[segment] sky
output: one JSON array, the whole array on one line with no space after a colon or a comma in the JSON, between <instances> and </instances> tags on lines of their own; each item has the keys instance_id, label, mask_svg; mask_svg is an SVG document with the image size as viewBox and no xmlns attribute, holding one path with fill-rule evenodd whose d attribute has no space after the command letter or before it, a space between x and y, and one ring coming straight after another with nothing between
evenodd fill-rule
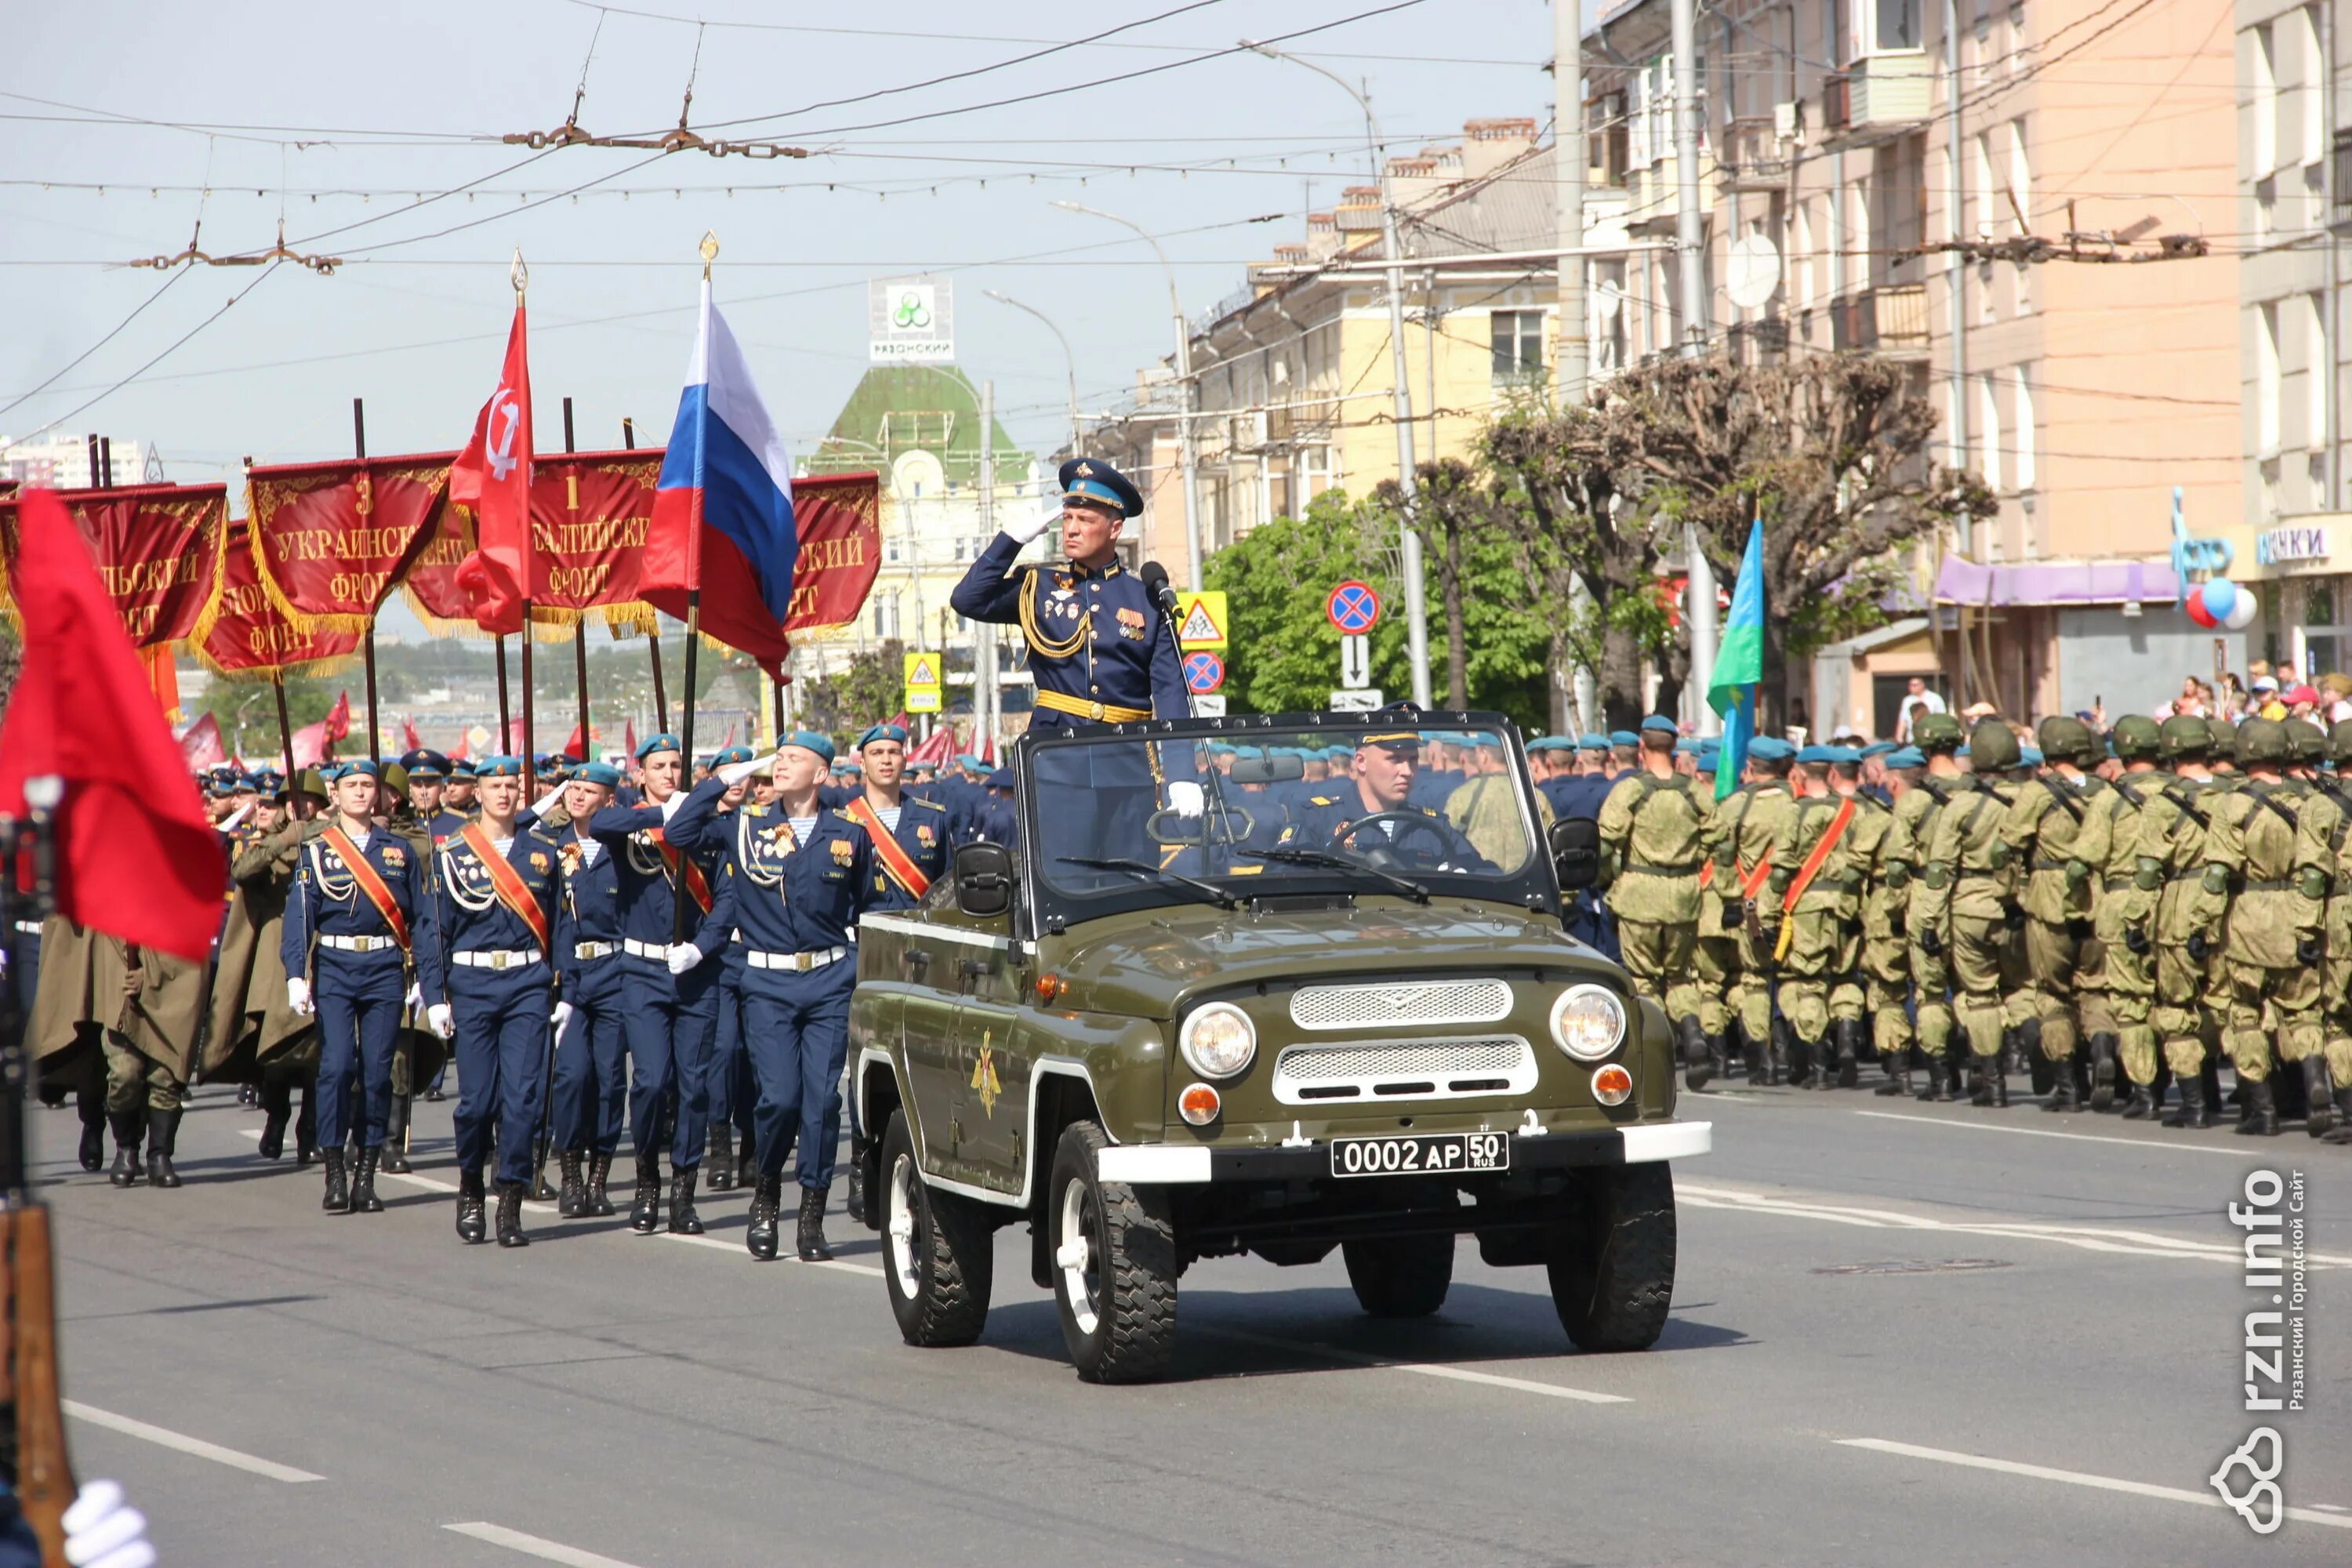
<instances>
[{"instance_id":1,"label":"sky","mask_svg":"<svg viewBox=\"0 0 2352 1568\"><path fill-rule=\"evenodd\" d=\"M0 350L0 426L16 437L47 425L152 442L173 480L236 479L242 458L286 462L349 452L352 398L364 397L371 453L456 448L495 383L513 300L508 268L518 247L528 263L535 414L542 449L560 447L562 398L573 397L581 448L617 447L624 415L650 444L666 439L687 358L705 229L721 242L713 287L794 450L821 437L866 367L867 280L929 270L952 278L961 368L995 384L1000 418L1020 445L1047 450L1066 426L1064 351L1038 321L982 294L992 289L1046 312L1074 343L1082 405L1102 409L1172 346L1166 278L1146 245L1118 226L1048 205L1072 199L1131 218L1162 237L1187 313L1213 305L1370 168L1360 110L1339 86L1296 65L1219 49L1318 28L1282 46L1368 86L1392 151L1457 140L1465 119L1527 114L1549 126L1551 7L1542 0L1027 0L988 7L910 0L879 7L664 0L603 8L577 0L409 0L392 7L83 0L12 16L9 90L0 93L0 257L8 300ZM698 131L811 149L805 160L501 144L499 136L561 126L584 80L578 124L595 135L656 134L677 124L689 74ZM289 250L342 260L330 276L302 267L131 268L132 258L267 250L282 223Z\"/></svg>"}]
</instances>

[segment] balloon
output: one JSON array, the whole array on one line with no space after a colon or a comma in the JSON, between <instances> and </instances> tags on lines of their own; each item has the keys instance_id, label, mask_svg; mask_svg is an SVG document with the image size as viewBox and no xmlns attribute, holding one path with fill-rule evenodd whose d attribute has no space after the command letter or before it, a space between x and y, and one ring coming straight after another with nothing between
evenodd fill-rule
<instances>
[{"instance_id":1,"label":"balloon","mask_svg":"<svg viewBox=\"0 0 2352 1568\"><path fill-rule=\"evenodd\" d=\"M2200 626L2210 629L2219 628L2221 622L2208 608L2205 600L2205 585L2200 584L2189 591L2186 602L2186 610L2191 620Z\"/></svg>"},{"instance_id":2,"label":"balloon","mask_svg":"<svg viewBox=\"0 0 2352 1568\"><path fill-rule=\"evenodd\" d=\"M2248 591L2241 590L2224 619L2224 625L2229 630L2239 631L2246 629L2258 616L2260 606L2255 595Z\"/></svg>"},{"instance_id":3,"label":"balloon","mask_svg":"<svg viewBox=\"0 0 2352 1568\"><path fill-rule=\"evenodd\" d=\"M2242 592L2231 580L2217 577L2210 579L2202 585L2203 601L2207 612L2218 621L2226 622L2233 610L2235 603Z\"/></svg>"}]
</instances>

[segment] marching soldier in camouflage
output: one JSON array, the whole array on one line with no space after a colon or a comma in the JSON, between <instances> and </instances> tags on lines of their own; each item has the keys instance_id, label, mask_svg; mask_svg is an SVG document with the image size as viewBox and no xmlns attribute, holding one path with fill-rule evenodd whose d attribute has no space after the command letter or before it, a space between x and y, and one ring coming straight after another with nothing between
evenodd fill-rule
<instances>
[{"instance_id":1,"label":"marching soldier in camouflage","mask_svg":"<svg viewBox=\"0 0 2352 1568\"><path fill-rule=\"evenodd\" d=\"M1780 1006L1793 1037L1790 1081L1805 1080L1814 1089L1853 1086L1858 1073L1864 998L1859 972L1862 940L1862 899L1869 868L1877 861L1892 820L1888 811L1859 794L1860 753L1851 747L1810 746L1798 752L1796 773L1801 794L1790 809L1784 843L1769 886L1780 922L1774 951L1780 973Z\"/></svg>"},{"instance_id":2,"label":"marching soldier in camouflage","mask_svg":"<svg viewBox=\"0 0 2352 1568\"><path fill-rule=\"evenodd\" d=\"M1737 813L1729 809L1736 796L1724 801L1707 843L1715 868L1710 880L1726 885L1723 926L1737 931L1737 976L1731 1005L1743 1036L1750 1084L1779 1084L1789 1062L1784 1024L1776 1027L1773 1001L1777 966L1773 961L1773 943L1765 930L1763 901L1795 798L1788 782L1796 750L1780 738L1760 735L1748 744L1748 803ZM1733 884L1739 897L1736 908L1732 905Z\"/></svg>"},{"instance_id":3,"label":"marching soldier in camouflage","mask_svg":"<svg viewBox=\"0 0 2352 1568\"><path fill-rule=\"evenodd\" d=\"M1659 999L1680 1032L1687 1080L1694 1089L1708 1081L1713 1071L1699 1016L1700 995L1692 963L1697 928L1703 839L1711 807L1704 794L1675 767L1675 727L1672 720L1655 715L1644 721L1640 740L1641 768L1614 784L1600 811L1599 826L1609 906L1618 918L1622 962L1640 990Z\"/></svg>"},{"instance_id":4,"label":"marching soldier in camouflage","mask_svg":"<svg viewBox=\"0 0 2352 1568\"><path fill-rule=\"evenodd\" d=\"M1699 988L1699 1016L1712 1073L1727 1070L1727 1031L1735 1017L1742 973L1741 957L1747 900L1761 893L1771 867L1769 855L1757 866L1739 859L1737 852L1743 822L1765 796L1774 797L1776 811L1791 798L1785 773L1760 770L1751 743L1748 779L1714 805L1704 844L1707 858L1702 871L1699 922L1693 963ZM1760 1045L1761 1035L1750 1038Z\"/></svg>"},{"instance_id":5,"label":"marching soldier in camouflage","mask_svg":"<svg viewBox=\"0 0 2352 1568\"><path fill-rule=\"evenodd\" d=\"M2253 718L2239 728L2236 747L2244 782L2212 803L2205 847L2205 867L2193 897L2199 924L2225 956L2230 1004L2224 1042L2246 1096L2241 1134L2275 1135L2278 1121L2271 1073L2273 1037L2280 1059L2291 1068L2321 1052L2321 986L2326 904L2334 885L2334 832L2342 816L2331 799L2284 776L2290 752L2289 736L2278 721Z\"/></svg>"},{"instance_id":6,"label":"marching soldier in camouflage","mask_svg":"<svg viewBox=\"0 0 2352 1568\"><path fill-rule=\"evenodd\" d=\"M2155 991L2154 960L2148 929L2163 883L2159 870L2142 867L2140 828L2144 808L2162 782L2155 773L2161 742L2157 722L2143 715L2125 715L2113 727L2111 742L2120 770L2089 811L2083 851L2096 883L2093 934L2082 946L2075 979L2080 1028L2088 1044L2092 1079L2090 1109L2101 1112L2114 1110L2118 1075L2130 1088L2121 1113L2129 1120L2152 1115L2158 1058L2151 1014Z\"/></svg>"},{"instance_id":7,"label":"marching soldier in camouflage","mask_svg":"<svg viewBox=\"0 0 2352 1568\"><path fill-rule=\"evenodd\" d=\"M2070 716L2053 716L2043 721L2036 734L2048 766L2021 784L1999 830L2002 858L2024 920L2021 948L2027 984L2022 995L2028 1013L2011 1020L2052 1066L2053 1084L2045 1110L2063 1112L2083 1109L2076 1076L2076 981L2083 944L2093 933L2098 861L2105 850L2098 834L2107 818L2100 798L2107 785L2087 773L2104 757L2104 747L2088 725Z\"/></svg>"},{"instance_id":8,"label":"marching soldier in camouflage","mask_svg":"<svg viewBox=\"0 0 2352 1568\"><path fill-rule=\"evenodd\" d=\"M1859 972L1864 992L1864 1016L1886 1078L1875 1092L1890 1096L1909 1093L1908 1061L1913 1037L1906 1005L1909 993L1908 947L1906 917L1908 896L1908 868L1897 857L1901 845L1894 807L1905 795L1916 792L1917 772L1925 759L1911 747L1882 754L1885 785L1893 795L1883 804L1864 787L1864 796L1877 805L1882 824L1863 862L1862 929ZM1868 777L1870 758L1858 754L1856 784Z\"/></svg>"},{"instance_id":9,"label":"marching soldier in camouflage","mask_svg":"<svg viewBox=\"0 0 2352 1568\"><path fill-rule=\"evenodd\" d=\"M1927 1102L1955 1096L1965 1049L1956 1037L1942 916L1948 903L1948 887L1930 887L1925 875L1937 817L1969 781L1955 755L1967 739L1959 720L1949 714L1924 714L1914 721L1914 737L1924 762L1913 785L1895 800L1894 826L1884 857L1887 884L1903 896L1906 965L1915 995L1917 1040L1926 1063L1925 1081L1916 1098ZM1891 1088L1882 1084L1881 1093L1904 1093L1902 1074L1890 1070Z\"/></svg>"},{"instance_id":10,"label":"marching soldier in camouflage","mask_svg":"<svg viewBox=\"0 0 2352 1568\"><path fill-rule=\"evenodd\" d=\"M2180 1105L2162 1121L2167 1127L2205 1128L2214 1125L2217 1109L2204 1077L2208 1005L2219 956L2190 904L2189 895L2205 865L2205 837L2210 807L2221 791L2206 764L2213 736L2204 720L2175 715L2158 727L2166 768L2150 796L2143 796L2137 882L2145 889L2156 883L2156 900L2145 940L2154 952L2156 991L2151 1015L2166 1068L2180 1087Z\"/></svg>"},{"instance_id":11,"label":"marching soldier in camouflage","mask_svg":"<svg viewBox=\"0 0 2352 1568\"><path fill-rule=\"evenodd\" d=\"M2334 780L2324 784L2339 811L2325 933L2326 955L2323 968L2324 1021L2323 1049L2315 1069L2307 1057L2305 1071L2312 1079L2308 1131L2332 1143L2352 1143L2352 798L2347 796L2343 782L2352 778L2352 720L2336 723L2328 736L2328 753L2335 765ZM2330 1103L2324 1105L2316 1090L2324 1085L2330 1090Z\"/></svg>"},{"instance_id":12,"label":"marching soldier in camouflage","mask_svg":"<svg viewBox=\"0 0 2352 1568\"><path fill-rule=\"evenodd\" d=\"M1969 737L1973 779L1937 815L1921 879L1942 900L1930 903L1930 919L1948 961L1958 1025L1971 1053L1970 1099L1979 1105L2006 1106L2005 997L2021 988L2013 934L2014 904L2003 882L2000 829L2015 795L2015 786L2000 776L2019 765L2021 749L2015 736L1996 720L1981 721Z\"/></svg>"}]
</instances>

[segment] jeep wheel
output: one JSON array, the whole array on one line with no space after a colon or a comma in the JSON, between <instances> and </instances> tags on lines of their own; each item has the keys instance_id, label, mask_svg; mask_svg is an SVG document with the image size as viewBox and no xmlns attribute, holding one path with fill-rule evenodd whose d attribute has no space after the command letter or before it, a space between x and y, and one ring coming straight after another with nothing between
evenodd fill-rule
<instances>
[{"instance_id":1,"label":"jeep wheel","mask_svg":"<svg viewBox=\"0 0 2352 1568\"><path fill-rule=\"evenodd\" d=\"M1157 1378L1169 1365L1174 1339L1178 1279L1171 1209L1164 1189L1099 1181L1097 1154L1110 1142L1097 1123L1080 1121L1067 1128L1055 1147L1046 1195L1054 1289L1067 1352L1081 1378L1097 1383L1135 1383Z\"/></svg>"},{"instance_id":2,"label":"jeep wheel","mask_svg":"<svg viewBox=\"0 0 2352 1568\"><path fill-rule=\"evenodd\" d=\"M989 1309L992 1275L992 1229L976 1205L958 1194L930 1190L921 1177L904 1112L893 1112L880 1150L884 1190L868 1195L870 1204L878 1198L883 1223L886 1289L902 1337L910 1346L937 1347L969 1345L980 1338Z\"/></svg>"},{"instance_id":3,"label":"jeep wheel","mask_svg":"<svg viewBox=\"0 0 2352 1568\"><path fill-rule=\"evenodd\" d=\"M1568 1195L1578 1208L1561 1235L1548 1268L1556 1310L1570 1340L1581 1349L1596 1352L1645 1350L1656 1341L1667 1320L1675 1268L1676 1223L1670 1168L1664 1163L1591 1169L1583 1191Z\"/></svg>"},{"instance_id":4,"label":"jeep wheel","mask_svg":"<svg viewBox=\"0 0 2352 1568\"><path fill-rule=\"evenodd\" d=\"M1343 1243L1342 1253L1349 1279L1362 1309L1376 1319L1425 1318L1442 1307L1450 1288L1456 1238L1449 1234L1359 1240Z\"/></svg>"}]
</instances>

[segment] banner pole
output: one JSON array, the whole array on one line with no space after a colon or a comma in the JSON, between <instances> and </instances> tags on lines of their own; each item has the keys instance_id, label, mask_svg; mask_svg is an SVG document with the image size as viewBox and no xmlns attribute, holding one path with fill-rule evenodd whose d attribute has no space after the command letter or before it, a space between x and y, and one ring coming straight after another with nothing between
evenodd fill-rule
<instances>
[{"instance_id":1,"label":"banner pole","mask_svg":"<svg viewBox=\"0 0 2352 1568\"><path fill-rule=\"evenodd\" d=\"M583 612L574 623L575 679L578 728L583 751L582 761L593 760L593 754L590 726L590 705L585 635L587 617ZM564 445L567 457L575 452L573 399L568 394L562 400Z\"/></svg>"},{"instance_id":2,"label":"banner pole","mask_svg":"<svg viewBox=\"0 0 2352 1568\"><path fill-rule=\"evenodd\" d=\"M506 638L504 634L494 634L497 668L499 728L497 739L497 752L503 753L509 744L511 727L508 669L506 660Z\"/></svg>"},{"instance_id":3,"label":"banner pole","mask_svg":"<svg viewBox=\"0 0 2352 1568\"><path fill-rule=\"evenodd\" d=\"M295 767L289 711L284 686L283 672L272 671L271 679L285 763L289 805L293 816L299 819L303 816L299 793L299 776Z\"/></svg>"},{"instance_id":4,"label":"banner pole","mask_svg":"<svg viewBox=\"0 0 2352 1568\"><path fill-rule=\"evenodd\" d=\"M381 764L381 744L378 720L378 692L374 617L372 612L363 640L363 668L368 731L368 753L372 761ZM354 456L363 462L367 457L364 426L363 400L356 395L352 400Z\"/></svg>"},{"instance_id":5,"label":"banner pole","mask_svg":"<svg viewBox=\"0 0 2352 1568\"><path fill-rule=\"evenodd\" d=\"M657 731L667 731L668 726L667 700L657 619L645 633L650 661L656 708L655 717ZM636 435L633 418L625 416L622 422L624 450L636 450Z\"/></svg>"}]
</instances>

